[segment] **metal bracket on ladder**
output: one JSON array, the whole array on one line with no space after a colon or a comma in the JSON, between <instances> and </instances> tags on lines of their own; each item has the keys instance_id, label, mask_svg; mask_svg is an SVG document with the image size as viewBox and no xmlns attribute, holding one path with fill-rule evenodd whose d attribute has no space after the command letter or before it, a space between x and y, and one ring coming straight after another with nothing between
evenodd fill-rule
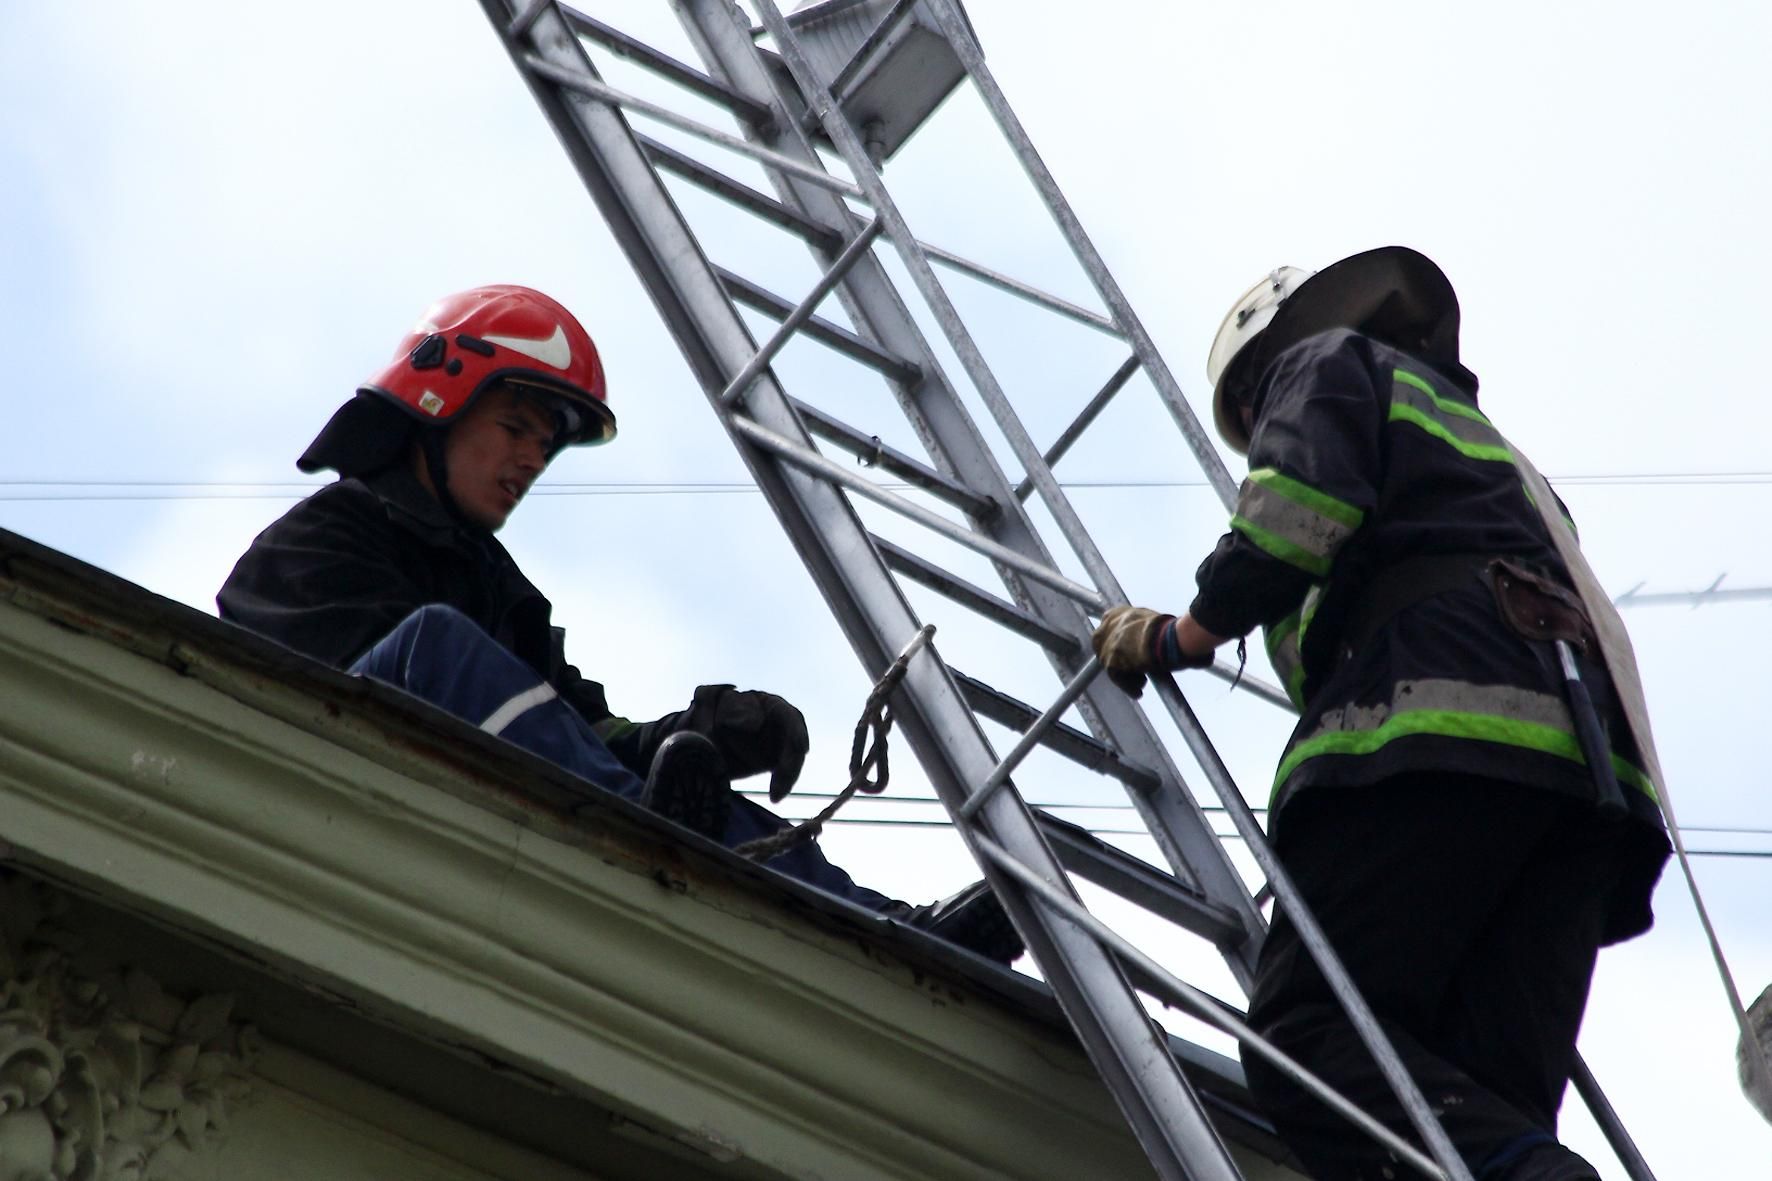
<instances>
[{"instance_id":1,"label":"metal bracket on ladder","mask_svg":"<svg viewBox=\"0 0 1772 1181\"><path fill-rule=\"evenodd\" d=\"M1154 992L1268 1052L1221 1004L1181 984L1082 910L1067 869L1213 942L1241 986L1249 986L1266 922L1142 708L1115 689L1098 687L1088 644L1092 616L1126 598L1052 470L1127 383L1140 374L1156 392L1222 503L1234 499L1234 485L1176 383L998 91L957 0L824 0L784 16L771 0L752 0L760 29L730 0L671 0L704 68L691 67L555 0L479 0L720 418L870 676L878 677L922 629L899 579L915 583L1037 647L1064 687L1043 711L950 668L933 644L908 662L894 705L898 723L1161 1177L1235 1181L1237 1170L1133 987ZM923 72L972 81L1103 303L1099 313L917 240L885 187L879 168L946 92L903 97L907 87L894 70L910 51ZM936 263L1124 342L1129 354L1046 449L1035 444L940 283ZM1431 1161L1356 1111L1347 1115L1429 1176L1470 1177L1268 850L1259 827L1172 679L1160 677L1157 692L1193 754L1381 1062L1434 1157ZM793 302L710 260L667 188L665 175L719 197L802 242L819 264L819 279ZM1010 777L1037 746L1119 782L1156 843L1167 873L1028 807ZM795 339L818 342L882 380L929 455L920 459L782 389L773 365ZM852 498L861 497L991 562L1010 597L988 591L864 527ZM888 242L1024 474L1008 477L874 250ZM590 63L590 41L730 112L738 135L607 85ZM688 152L635 133L628 117L654 121L761 165L774 193L761 192ZM1088 584L1064 574L1025 505L1035 495ZM995 757L980 719L1022 731L1007 757ZM739 312L742 306L778 321L760 345ZM819 145L841 155L853 180L828 172ZM861 470L826 457L820 440L865 462ZM816 314L835 297L852 328ZM1253 682L1256 695L1283 705L1279 690ZM1088 732L1060 721L1075 711Z\"/></svg>"}]
</instances>

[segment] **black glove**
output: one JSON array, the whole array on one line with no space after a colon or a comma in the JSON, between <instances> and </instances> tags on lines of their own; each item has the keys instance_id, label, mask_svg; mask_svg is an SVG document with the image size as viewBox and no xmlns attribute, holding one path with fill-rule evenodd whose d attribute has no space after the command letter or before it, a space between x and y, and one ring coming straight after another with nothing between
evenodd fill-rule
<instances>
[{"instance_id":1,"label":"black glove","mask_svg":"<svg viewBox=\"0 0 1772 1181\"><path fill-rule=\"evenodd\" d=\"M730 684L698 686L683 726L709 738L722 755L729 777L736 779L770 770L769 797L776 803L788 794L799 777L810 744L803 713L779 695L760 691L740 691Z\"/></svg>"}]
</instances>

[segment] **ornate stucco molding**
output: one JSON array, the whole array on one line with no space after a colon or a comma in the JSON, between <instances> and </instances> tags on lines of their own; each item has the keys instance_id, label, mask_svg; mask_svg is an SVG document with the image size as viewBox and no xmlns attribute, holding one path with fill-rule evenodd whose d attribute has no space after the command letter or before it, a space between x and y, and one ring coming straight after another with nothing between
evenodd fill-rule
<instances>
[{"instance_id":1,"label":"ornate stucco molding","mask_svg":"<svg viewBox=\"0 0 1772 1181\"><path fill-rule=\"evenodd\" d=\"M79 936L61 921L69 903L66 895L21 875L0 874L0 1181L147 1181L167 1175L177 1160L213 1144L226 1129L229 1110L250 1096L249 1072L259 1048L255 1029L232 1019L233 998L223 993L177 998L141 969L123 968L88 976L75 965Z\"/></svg>"}]
</instances>

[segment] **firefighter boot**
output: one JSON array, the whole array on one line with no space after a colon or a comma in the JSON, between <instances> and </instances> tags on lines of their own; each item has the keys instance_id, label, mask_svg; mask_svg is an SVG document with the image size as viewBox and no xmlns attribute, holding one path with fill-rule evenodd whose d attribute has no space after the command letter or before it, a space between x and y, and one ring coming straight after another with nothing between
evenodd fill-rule
<instances>
[{"instance_id":1,"label":"firefighter boot","mask_svg":"<svg viewBox=\"0 0 1772 1181\"><path fill-rule=\"evenodd\" d=\"M1009 917L987 883L981 880L945 899L913 908L899 902L886 913L973 953L1006 965L1011 963L1023 953L1025 946Z\"/></svg>"},{"instance_id":2,"label":"firefighter boot","mask_svg":"<svg viewBox=\"0 0 1772 1181\"><path fill-rule=\"evenodd\" d=\"M646 808L713 841L721 841L726 829L732 796L722 757L710 741L702 735L683 731L664 738L653 758L640 803Z\"/></svg>"}]
</instances>

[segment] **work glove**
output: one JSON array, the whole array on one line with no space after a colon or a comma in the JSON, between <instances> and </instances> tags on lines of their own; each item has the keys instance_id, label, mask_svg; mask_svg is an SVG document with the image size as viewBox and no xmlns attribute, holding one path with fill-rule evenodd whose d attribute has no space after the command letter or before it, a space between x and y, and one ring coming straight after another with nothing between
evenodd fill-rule
<instances>
[{"instance_id":1,"label":"work glove","mask_svg":"<svg viewBox=\"0 0 1772 1181\"><path fill-rule=\"evenodd\" d=\"M1181 652L1174 636L1175 616L1143 608L1122 605L1108 609L1092 636L1092 646L1112 682L1129 696L1140 697L1147 673L1161 669L1196 668L1210 664L1214 656L1209 652L1202 657L1191 657Z\"/></svg>"},{"instance_id":2,"label":"work glove","mask_svg":"<svg viewBox=\"0 0 1772 1181\"><path fill-rule=\"evenodd\" d=\"M728 683L697 687L684 727L705 735L722 755L729 777L735 779L770 771L769 798L777 803L789 793L799 776L810 745L803 713L782 697L762 691L740 691Z\"/></svg>"}]
</instances>

